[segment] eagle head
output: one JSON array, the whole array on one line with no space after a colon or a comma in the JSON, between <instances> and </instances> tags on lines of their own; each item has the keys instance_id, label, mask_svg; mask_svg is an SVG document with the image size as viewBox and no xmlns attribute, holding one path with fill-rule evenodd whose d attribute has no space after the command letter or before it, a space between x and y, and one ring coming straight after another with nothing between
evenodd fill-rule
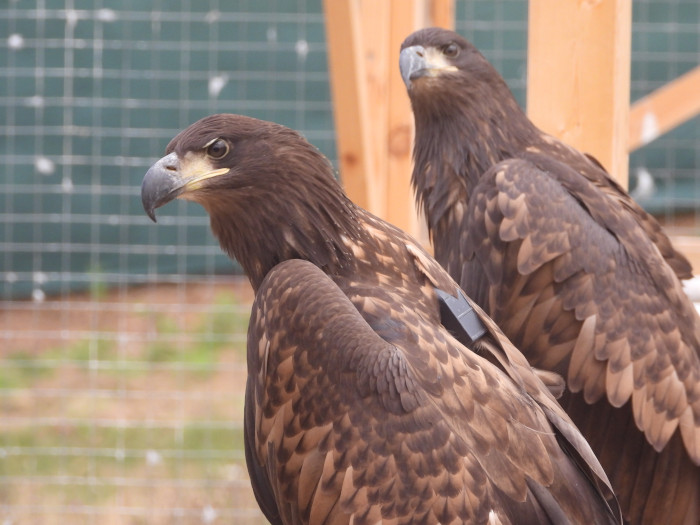
<instances>
[{"instance_id":1,"label":"eagle head","mask_svg":"<svg viewBox=\"0 0 700 525\"><path fill-rule=\"evenodd\" d=\"M149 169L143 180L141 190L142 204L147 215L155 222L155 210L177 198L193 201L204 207L210 217L211 227L223 250L241 264L253 283L258 284L273 265L290 258L308 259L323 268L337 268L349 257L343 239L359 235L354 207L334 177L331 163L297 132L281 125L240 115L216 114L199 120L175 136L166 148L166 154Z\"/></svg>"},{"instance_id":2,"label":"eagle head","mask_svg":"<svg viewBox=\"0 0 700 525\"><path fill-rule=\"evenodd\" d=\"M287 170L280 170L285 143L297 145L306 142L292 130L276 124L240 115L217 114L199 120L175 136L166 147L166 155L150 168L144 178L141 189L142 203L148 216L155 221L155 210L176 198L198 202L210 212L225 199L231 200L235 194L250 196L252 189L257 187L259 192L268 188L256 179L265 176L271 179L278 170L282 175Z\"/></svg>"},{"instance_id":3,"label":"eagle head","mask_svg":"<svg viewBox=\"0 0 700 525\"><path fill-rule=\"evenodd\" d=\"M454 31L433 27L419 30L408 36L402 44L399 61L400 71L415 111L417 106L429 105L434 112L446 111L449 115L462 106L477 106L485 100L490 100L493 93L504 93L505 98L511 96L503 79L476 47Z\"/></svg>"}]
</instances>

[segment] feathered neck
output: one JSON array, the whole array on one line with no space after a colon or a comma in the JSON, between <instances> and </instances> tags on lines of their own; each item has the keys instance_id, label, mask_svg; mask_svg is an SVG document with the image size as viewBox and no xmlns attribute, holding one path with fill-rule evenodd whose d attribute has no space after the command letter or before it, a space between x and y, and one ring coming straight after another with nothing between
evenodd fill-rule
<instances>
[{"instance_id":1,"label":"feathered neck","mask_svg":"<svg viewBox=\"0 0 700 525\"><path fill-rule=\"evenodd\" d=\"M412 181L420 205L427 213L429 226L433 225L445 208L458 201L466 202L473 188L483 173L496 163L516 155L530 145L537 143L541 140L541 134L529 120L498 73L494 69L491 75L484 74L482 78L453 77L443 86L434 86L430 89L416 90L411 96L416 125L414 156L415 163Z\"/></svg>"},{"instance_id":2,"label":"feathered neck","mask_svg":"<svg viewBox=\"0 0 700 525\"><path fill-rule=\"evenodd\" d=\"M210 215L212 230L224 251L240 263L255 291L270 270L282 261L295 258L308 260L332 276L350 264L353 256L347 245L348 241L360 238L363 233L357 219L358 208L349 200L333 177L330 164L315 150L313 154L275 164L274 172L256 174L257 182L234 190L219 190L216 195L209 195L203 204Z\"/></svg>"}]
</instances>

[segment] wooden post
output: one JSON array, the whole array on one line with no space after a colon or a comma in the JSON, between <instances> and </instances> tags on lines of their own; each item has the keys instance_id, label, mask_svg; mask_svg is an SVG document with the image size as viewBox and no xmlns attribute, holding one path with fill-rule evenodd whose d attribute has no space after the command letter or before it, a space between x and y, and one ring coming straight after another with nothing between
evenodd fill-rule
<instances>
[{"instance_id":1,"label":"wooden post","mask_svg":"<svg viewBox=\"0 0 700 525\"><path fill-rule=\"evenodd\" d=\"M538 127L571 145L596 157L623 187L627 186L628 159L630 64L631 40L631 0L529 0L528 70L527 109L529 115Z\"/></svg>"},{"instance_id":2,"label":"wooden post","mask_svg":"<svg viewBox=\"0 0 700 525\"><path fill-rule=\"evenodd\" d=\"M430 8L429 19L431 25L454 30L455 20L455 4L454 0L432 0L430 3Z\"/></svg>"},{"instance_id":3,"label":"wooden post","mask_svg":"<svg viewBox=\"0 0 700 525\"><path fill-rule=\"evenodd\" d=\"M370 182L367 178L372 171L370 167L370 134L368 128L367 90L362 31L359 4L351 0L324 0L329 61L329 70L332 78L331 87L334 109L337 149L341 167L341 174L346 190L354 202L367 209L373 209L377 204L372 199L372 194L369 190Z\"/></svg>"},{"instance_id":4,"label":"wooden post","mask_svg":"<svg viewBox=\"0 0 700 525\"><path fill-rule=\"evenodd\" d=\"M425 24L425 20L421 17L419 10L423 1L391 0L391 14L388 35L388 57L389 67L387 71L388 88L387 93L387 133L382 155L388 158L388 187L386 220L409 232L416 237L420 237L419 220L410 181L413 166L412 161L412 152L414 136L414 119L406 89L400 74L399 65L400 44L409 34Z\"/></svg>"},{"instance_id":5,"label":"wooden post","mask_svg":"<svg viewBox=\"0 0 700 525\"><path fill-rule=\"evenodd\" d=\"M426 238L418 218L410 180L412 170L413 116L398 66L399 48L402 41L414 30L433 23L446 27L454 26L454 0L338 0L324 0L331 80L341 177L347 193L354 202L419 238ZM439 18L432 23L431 16Z\"/></svg>"}]
</instances>

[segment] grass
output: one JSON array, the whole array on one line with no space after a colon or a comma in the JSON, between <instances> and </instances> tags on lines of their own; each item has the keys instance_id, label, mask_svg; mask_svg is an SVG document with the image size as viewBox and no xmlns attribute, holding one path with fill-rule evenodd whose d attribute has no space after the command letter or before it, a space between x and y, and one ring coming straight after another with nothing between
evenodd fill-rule
<instances>
[{"instance_id":1,"label":"grass","mask_svg":"<svg viewBox=\"0 0 700 525\"><path fill-rule=\"evenodd\" d=\"M40 378L45 376L51 371L45 366L37 366L36 360L27 352L17 351L0 361L0 389L10 389L27 388Z\"/></svg>"},{"instance_id":2,"label":"grass","mask_svg":"<svg viewBox=\"0 0 700 525\"><path fill-rule=\"evenodd\" d=\"M252 510L257 508L247 478L243 449L242 416L246 331L249 313L239 307L233 296L221 294L207 313L182 322L172 315L159 313L146 320L154 331L126 353L115 335L103 330L102 335L55 346L36 353L18 350L0 359L0 414L0 522L43 524L58 523L203 523L202 511L210 523L230 522L234 506L245 509L244 518L234 518L240 525L265 522ZM220 368L221 363L238 363L239 369ZM68 514L72 512L89 512L93 519ZM93 297L101 298L104 291L95 289ZM57 388L61 391L55 397L49 392Z\"/></svg>"},{"instance_id":3,"label":"grass","mask_svg":"<svg viewBox=\"0 0 700 525\"><path fill-rule=\"evenodd\" d=\"M194 329L187 334L187 338L194 342L189 344L176 341L183 333L175 317L159 315L156 320L158 340L150 345L145 352L145 358L150 363L177 363L196 371L201 378L214 371L221 351L225 348L234 348L238 358L245 360L245 345L241 336L246 334L248 322L248 314L237 311L234 297L222 293L217 299L211 314L200 319Z\"/></svg>"},{"instance_id":4,"label":"grass","mask_svg":"<svg viewBox=\"0 0 700 525\"><path fill-rule=\"evenodd\" d=\"M27 472L26 463L31 462L34 475L57 476L69 471L76 476L85 475L96 470L106 475L113 475L126 467L135 467L145 462L153 465L175 463L182 469L183 462L195 465L218 465L222 457L234 462L243 462L243 429L236 425L221 426L186 423L181 428L174 428L169 426L135 427L75 425L69 428L64 425L55 425L29 429L5 430L0 435L0 447L4 452L0 460L0 472L5 476L19 476ZM152 452L156 452L158 460L152 461Z\"/></svg>"},{"instance_id":5,"label":"grass","mask_svg":"<svg viewBox=\"0 0 700 525\"><path fill-rule=\"evenodd\" d=\"M6 431L2 433L2 450L6 451L0 462L0 476L13 482L0 484L0 494L5 502L21 502L29 499L92 507L108 507L119 499L125 507L148 508L151 504L149 487L157 484L160 491L168 493L174 499L168 504L196 508L199 502L208 502L213 508L229 505L244 493L248 492L247 508L254 508L245 477L242 428L207 428L196 425L186 425L181 429L164 428L72 427L69 431L61 427L46 427L39 430ZM179 500L183 486L194 500ZM216 503L211 501L212 496L219 499Z\"/></svg>"},{"instance_id":6,"label":"grass","mask_svg":"<svg viewBox=\"0 0 700 525\"><path fill-rule=\"evenodd\" d=\"M38 357L25 350L16 351L0 360L0 389L14 389L29 388L39 379L58 372L54 362L69 362L85 368L96 362L109 362L110 366L105 369L105 373L120 376L142 375L148 372L148 366L139 371L132 366L132 361L140 361L149 364L180 364L184 370L190 369L199 379L204 379L215 370L222 350L232 348L236 351L236 357L245 360L245 345L244 341L248 320L248 313L241 311L233 296L228 294L222 294L217 298L210 315L201 317L192 330L184 329L173 316L161 313L155 316L156 335L139 355L127 357L121 356L115 339L97 336L77 341L46 350Z\"/></svg>"}]
</instances>

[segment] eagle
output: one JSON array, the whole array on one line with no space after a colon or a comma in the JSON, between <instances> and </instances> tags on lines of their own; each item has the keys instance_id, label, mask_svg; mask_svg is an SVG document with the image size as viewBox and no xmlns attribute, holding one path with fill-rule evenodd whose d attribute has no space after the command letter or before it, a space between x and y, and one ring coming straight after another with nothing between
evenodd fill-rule
<instances>
[{"instance_id":1,"label":"eagle","mask_svg":"<svg viewBox=\"0 0 700 525\"><path fill-rule=\"evenodd\" d=\"M411 237L352 203L336 180L331 163L297 132L277 124L239 115L219 114L203 118L178 134L167 146L166 155L148 170L142 184L142 202L147 214L155 221L155 209L178 197L203 205L222 250L241 265L255 292L247 339L248 376L245 399L244 434L247 465L256 498L265 516L272 524L410 524L547 524L619 523L619 510L604 472L584 439L537 374L487 315L464 295L442 267Z\"/></svg>"},{"instance_id":2,"label":"eagle","mask_svg":"<svg viewBox=\"0 0 700 525\"><path fill-rule=\"evenodd\" d=\"M399 66L411 102L415 123L413 185L418 206L426 218L436 259L467 293L489 315L534 366L563 375L569 388L560 402L591 445L609 476L626 518L631 524L700 524L700 320L680 283L691 275L691 264L676 250L658 222L644 211L592 156L580 152L538 129L521 109L501 76L476 48L456 32L429 27L407 36L401 47Z\"/></svg>"}]
</instances>

